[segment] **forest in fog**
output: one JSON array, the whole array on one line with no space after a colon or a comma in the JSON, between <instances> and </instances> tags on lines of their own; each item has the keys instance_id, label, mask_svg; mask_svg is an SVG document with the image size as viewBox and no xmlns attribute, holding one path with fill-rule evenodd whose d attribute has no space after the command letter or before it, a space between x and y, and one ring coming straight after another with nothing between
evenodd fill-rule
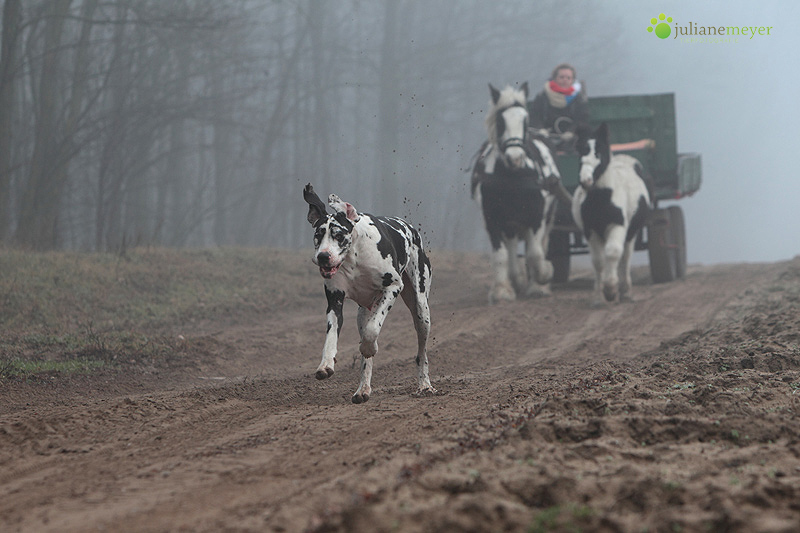
<instances>
[{"instance_id":1,"label":"forest in fog","mask_svg":"<svg viewBox=\"0 0 800 533\"><path fill-rule=\"evenodd\" d=\"M593 4L547 0L334 0L2 0L2 55L0 59L0 240L3 246L37 250L117 251L132 246L307 246L310 240L301 190L310 181L322 197L334 192L364 212L405 216L420 228L429 247L462 249L480 247L486 238L468 187L470 158L485 136L483 120L489 97L488 85L529 82L533 92L541 89L555 63L573 63L590 91L612 92L624 69L626 50L615 41L615 18L608 8Z\"/></svg>"}]
</instances>

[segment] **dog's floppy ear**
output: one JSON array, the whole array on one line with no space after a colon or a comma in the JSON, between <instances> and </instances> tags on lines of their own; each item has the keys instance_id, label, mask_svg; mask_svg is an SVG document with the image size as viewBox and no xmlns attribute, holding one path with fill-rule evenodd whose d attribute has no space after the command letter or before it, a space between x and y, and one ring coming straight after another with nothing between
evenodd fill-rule
<instances>
[{"instance_id":1,"label":"dog's floppy ear","mask_svg":"<svg viewBox=\"0 0 800 533\"><path fill-rule=\"evenodd\" d=\"M352 204L342 201L336 194L331 194L329 197L329 205L337 212L345 213L347 219L353 222L357 222L361 216L357 212Z\"/></svg>"},{"instance_id":2,"label":"dog's floppy ear","mask_svg":"<svg viewBox=\"0 0 800 533\"><path fill-rule=\"evenodd\" d=\"M327 216L327 210L325 205L314 191L312 186L309 182L305 187L303 191L303 198L309 205L309 209L307 217L308 222L314 226L319 224L321 220Z\"/></svg>"}]
</instances>

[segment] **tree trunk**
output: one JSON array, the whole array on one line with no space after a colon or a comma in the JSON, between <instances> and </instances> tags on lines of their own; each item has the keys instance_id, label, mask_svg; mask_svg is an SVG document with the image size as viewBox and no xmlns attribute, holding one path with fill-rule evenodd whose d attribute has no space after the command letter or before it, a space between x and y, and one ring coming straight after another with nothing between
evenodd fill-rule
<instances>
[{"instance_id":1,"label":"tree trunk","mask_svg":"<svg viewBox=\"0 0 800 533\"><path fill-rule=\"evenodd\" d=\"M58 111L57 107L58 87L57 67L61 61L61 39L66 15L73 0L54 0L46 4L46 19L43 58L39 81L38 101L36 106L34 151L32 156L29 181L23 195L17 232L17 239L22 246L37 249L49 249L54 247L60 194L60 187L55 178L59 166L57 128L58 124Z\"/></svg>"},{"instance_id":2,"label":"tree trunk","mask_svg":"<svg viewBox=\"0 0 800 533\"><path fill-rule=\"evenodd\" d=\"M127 26L119 23L114 29L113 40L113 51L108 74L108 84L105 89L106 97L106 113L112 134L103 138L99 164L96 199L95 236L95 246L98 251L118 248L121 244L120 225L119 218L122 212L121 197L121 189L124 170L119 147L125 144L129 135L128 121L125 115L125 105L130 89L130 65L125 52L129 42L126 38ZM127 13L127 6L121 3L117 8L117 16L123 21Z\"/></svg>"},{"instance_id":3,"label":"tree trunk","mask_svg":"<svg viewBox=\"0 0 800 533\"><path fill-rule=\"evenodd\" d=\"M396 0L386 0L385 5L384 33L381 51L378 90L378 105L377 166L374 178L378 185L378 195L374 202L375 209L388 216L400 215L400 190L398 172L399 127L399 111L400 101L398 93L399 79L399 62L397 50L398 16L400 3Z\"/></svg>"},{"instance_id":4,"label":"tree trunk","mask_svg":"<svg viewBox=\"0 0 800 533\"><path fill-rule=\"evenodd\" d=\"M261 175L254 185L245 211L244 228L245 242L252 243L256 242L263 243L263 236L262 225L256 222L259 216L264 217L263 205L271 205L267 196L268 184L276 179L272 165L276 142L281 136L286 134L286 125L292 111L296 110L297 102L290 100L291 94L290 87L292 82L297 83L298 59L304 47L309 31L308 24L302 24L297 30L291 51L288 55L280 54L278 69L278 74L275 78L277 85L272 91L275 96L271 112L266 122L266 126L263 136L263 145L257 166Z\"/></svg>"},{"instance_id":5,"label":"tree trunk","mask_svg":"<svg viewBox=\"0 0 800 533\"><path fill-rule=\"evenodd\" d=\"M232 169L234 162L232 156L233 145L232 140L236 132L230 125L232 111L231 106L225 96L225 85L222 76L212 76L209 82L211 87L211 102L215 103L212 110L213 116L212 142L213 156L213 175L215 198L213 224L213 234L214 242L218 247L229 243L229 227L228 223Z\"/></svg>"},{"instance_id":6,"label":"tree trunk","mask_svg":"<svg viewBox=\"0 0 800 533\"><path fill-rule=\"evenodd\" d=\"M85 97L89 74L90 56L90 38L94 23L92 18L98 5L98 0L86 0L82 7L81 18L83 22L75 54L70 96L67 102L67 109L58 159L59 163L54 169L51 178L54 190L57 191L57 201L52 208L57 212L61 210L61 197L65 193L69 172L70 161L80 150L80 141L77 137L81 124L81 115L85 101ZM54 241L60 237L57 234L53 236ZM62 220L62 226L69 223Z\"/></svg>"},{"instance_id":7,"label":"tree trunk","mask_svg":"<svg viewBox=\"0 0 800 533\"><path fill-rule=\"evenodd\" d=\"M171 246L183 246L186 240L188 219L189 215L191 188L188 182L187 161L187 138L186 121L179 118L174 118L168 128L169 143L167 169L164 179L166 183L168 194L168 211L170 216L167 227L167 244ZM173 59L176 63L175 68L179 72L175 80L175 94L188 96L189 75L188 70L189 63L188 50L179 47Z\"/></svg>"},{"instance_id":8,"label":"tree trunk","mask_svg":"<svg viewBox=\"0 0 800 533\"><path fill-rule=\"evenodd\" d=\"M2 51L0 55L0 244L7 240L10 223L10 194L11 172L12 167L11 148L13 141L13 116L15 92L15 77L14 73L19 41L21 18L21 9L20 0L6 0L3 9L2 36Z\"/></svg>"}]
</instances>

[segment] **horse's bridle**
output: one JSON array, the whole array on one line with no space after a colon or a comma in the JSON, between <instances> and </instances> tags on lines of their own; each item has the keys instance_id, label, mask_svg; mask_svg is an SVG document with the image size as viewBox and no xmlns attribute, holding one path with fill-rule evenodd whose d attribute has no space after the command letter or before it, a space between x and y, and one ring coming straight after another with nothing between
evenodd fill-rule
<instances>
[{"instance_id":1,"label":"horse's bridle","mask_svg":"<svg viewBox=\"0 0 800 533\"><path fill-rule=\"evenodd\" d=\"M516 147L525 148L525 138L512 137L502 142L500 148L502 153L505 153L506 150L511 147ZM527 137L527 131L526 134Z\"/></svg>"},{"instance_id":2,"label":"horse's bridle","mask_svg":"<svg viewBox=\"0 0 800 533\"><path fill-rule=\"evenodd\" d=\"M509 147L518 147L524 150L528 136L528 128L526 127L523 132L524 137L512 137L503 141L499 146L500 152L504 154ZM500 116L507 110L514 107L521 107L525 109L524 105L520 103L515 103L497 111L496 114Z\"/></svg>"}]
</instances>

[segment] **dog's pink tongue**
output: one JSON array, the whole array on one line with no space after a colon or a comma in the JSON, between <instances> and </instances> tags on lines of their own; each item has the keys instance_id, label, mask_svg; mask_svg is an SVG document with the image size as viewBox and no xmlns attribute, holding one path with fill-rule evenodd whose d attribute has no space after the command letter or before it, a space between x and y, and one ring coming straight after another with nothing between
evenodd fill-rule
<instances>
[{"instance_id":1,"label":"dog's pink tongue","mask_svg":"<svg viewBox=\"0 0 800 533\"><path fill-rule=\"evenodd\" d=\"M319 269L321 274L324 278L328 279L332 278L338 269L338 267L326 267L320 266Z\"/></svg>"}]
</instances>

